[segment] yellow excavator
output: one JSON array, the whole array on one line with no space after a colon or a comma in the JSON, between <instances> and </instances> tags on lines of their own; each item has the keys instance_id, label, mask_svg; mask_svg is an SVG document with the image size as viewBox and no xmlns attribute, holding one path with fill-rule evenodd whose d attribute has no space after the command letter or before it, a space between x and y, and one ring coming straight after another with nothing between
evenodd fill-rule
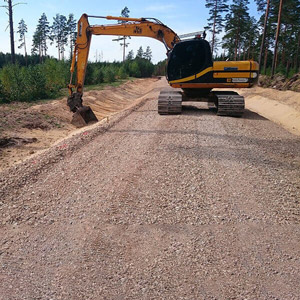
<instances>
[{"instance_id":1,"label":"yellow excavator","mask_svg":"<svg viewBox=\"0 0 300 300\"><path fill-rule=\"evenodd\" d=\"M175 32L158 20L153 18L135 18L90 16L83 14L78 22L78 31L71 66L71 78L68 87L69 91L68 104L70 110L74 112L72 123L79 127L98 120L89 106L83 106L82 98L88 58L92 35L106 35L129 36L151 37L163 43L167 50L167 79L169 84L173 89L167 89L161 92L158 99L158 113L162 115L167 114L178 114L182 112L182 101L200 101L214 103L218 115L237 116L242 116L244 109L244 98L234 91L211 91L216 88L250 88L258 81L258 63L252 60L244 61L213 61L209 43L199 35L187 40L181 40ZM111 25L90 25L88 19L93 17L119 21L119 23ZM76 84L72 84L75 68L77 73Z\"/></svg>"}]
</instances>

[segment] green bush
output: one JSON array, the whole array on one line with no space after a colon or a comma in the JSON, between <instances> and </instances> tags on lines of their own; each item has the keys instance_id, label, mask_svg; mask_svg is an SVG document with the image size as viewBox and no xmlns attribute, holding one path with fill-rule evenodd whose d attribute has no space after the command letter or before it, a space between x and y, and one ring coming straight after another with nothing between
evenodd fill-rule
<instances>
[{"instance_id":1,"label":"green bush","mask_svg":"<svg viewBox=\"0 0 300 300\"><path fill-rule=\"evenodd\" d=\"M128 78L128 73L126 69L125 65L123 65L119 68L118 75L120 79L124 79Z\"/></svg>"},{"instance_id":2,"label":"green bush","mask_svg":"<svg viewBox=\"0 0 300 300\"><path fill-rule=\"evenodd\" d=\"M60 89L66 86L68 81L67 71L68 67L67 63L57 61L52 59L49 59L43 64L26 67L21 67L18 65L7 65L2 68L0 72L0 78L2 87L1 90L3 101L7 102L16 101L30 101L57 96Z\"/></svg>"},{"instance_id":3,"label":"green bush","mask_svg":"<svg viewBox=\"0 0 300 300\"><path fill-rule=\"evenodd\" d=\"M93 80L94 78L93 83L95 84L99 84L104 82L104 74L102 68L96 67L98 68L94 68L93 73Z\"/></svg>"},{"instance_id":4,"label":"green bush","mask_svg":"<svg viewBox=\"0 0 300 300\"><path fill-rule=\"evenodd\" d=\"M46 84L48 92L53 96L57 94L61 88L65 88L67 85L70 79L70 65L68 62L62 61L58 61L55 59L47 59L44 64L40 65L46 77Z\"/></svg>"},{"instance_id":5,"label":"green bush","mask_svg":"<svg viewBox=\"0 0 300 300\"><path fill-rule=\"evenodd\" d=\"M132 62L131 62L129 66L129 72L130 76L139 78L141 77L141 73L139 65L137 61L136 60Z\"/></svg>"},{"instance_id":6,"label":"green bush","mask_svg":"<svg viewBox=\"0 0 300 300\"><path fill-rule=\"evenodd\" d=\"M6 101L4 101L3 86L1 80L0 83L0 103L4 103Z\"/></svg>"},{"instance_id":7,"label":"green bush","mask_svg":"<svg viewBox=\"0 0 300 300\"><path fill-rule=\"evenodd\" d=\"M115 82L116 78L116 73L114 69L115 68L110 67L106 67L104 70L104 81L108 83Z\"/></svg>"}]
</instances>

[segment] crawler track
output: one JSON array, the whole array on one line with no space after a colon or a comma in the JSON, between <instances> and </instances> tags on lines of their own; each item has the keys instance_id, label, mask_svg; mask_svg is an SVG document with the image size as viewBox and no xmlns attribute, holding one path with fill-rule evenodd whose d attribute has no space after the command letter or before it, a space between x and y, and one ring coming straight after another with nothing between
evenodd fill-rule
<instances>
[{"instance_id":1,"label":"crawler track","mask_svg":"<svg viewBox=\"0 0 300 300\"><path fill-rule=\"evenodd\" d=\"M160 115L177 114L181 114L182 110L182 95L180 91L176 90L163 90L165 91L161 91L158 100L158 112Z\"/></svg>"},{"instance_id":2,"label":"crawler track","mask_svg":"<svg viewBox=\"0 0 300 300\"><path fill-rule=\"evenodd\" d=\"M243 115L245 106L244 99L244 97L239 95L238 93L230 91L226 92L227 91L223 91L221 92L213 92L213 95L216 97L217 115L222 116L231 116L240 117Z\"/></svg>"}]
</instances>

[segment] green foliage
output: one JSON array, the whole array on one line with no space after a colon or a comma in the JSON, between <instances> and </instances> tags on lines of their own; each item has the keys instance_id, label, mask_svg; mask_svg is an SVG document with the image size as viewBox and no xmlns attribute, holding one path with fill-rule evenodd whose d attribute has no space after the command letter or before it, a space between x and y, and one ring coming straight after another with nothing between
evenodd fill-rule
<instances>
[{"instance_id":1,"label":"green foliage","mask_svg":"<svg viewBox=\"0 0 300 300\"><path fill-rule=\"evenodd\" d=\"M48 50L47 43L48 38L49 40L49 35L50 29L46 14L44 13L43 13L40 18L35 32L33 36L32 54L33 53L38 54L41 58L47 55L47 48Z\"/></svg>"},{"instance_id":2,"label":"green foliage","mask_svg":"<svg viewBox=\"0 0 300 300\"><path fill-rule=\"evenodd\" d=\"M135 77L139 78L141 77L141 73L139 65L137 60L133 61L133 62L129 64L129 73L131 77Z\"/></svg>"},{"instance_id":3,"label":"green foliage","mask_svg":"<svg viewBox=\"0 0 300 300\"><path fill-rule=\"evenodd\" d=\"M47 59L44 64L40 65L45 75L46 79L46 88L48 91L48 95L53 97L58 94L59 90L62 88L66 87L67 83L68 82L70 77L70 73L69 71L70 67L69 63L62 61L58 61L55 59Z\"/></svg>"},{"instance_id":4,"label":"green foliage","mask_svg":"<svg viewBox=\"0 0 300 300\"><path fill-rule=\"evenodd\" d=\"M125 65L123 65L119 68L118 75L120 79L124 79L128 78L128 75Z\"/></svg>"},{"instance_id":5,"label":"green foliage","mask_svg":"<svg viewBox=\"0 0 300 300\"><path fill-rule=\"evenodd\" d=\"M134 58L134 54L133 50L130 50L126 58L126 60L133 60Z\"/></svg>"},{"instance_id":6,"label":"green foliage","mask_svg":"<svg viewBox=\"0 0 300 300\"><path fill-rule=\"evenodd\" d=\"M136 57L138 59L139 59L143 58L144 54L144 52L142 47L141 45L137 52Z\"/></svg>"},{"instance_id":7,"label":"green foliage","mask_svg":"<svg viewBox=\"0 0 300 300\"><path fill-rule=\"evenodd\" d=\"M152 57L152 52L150 47L148 45L146 49L146 50L143 54L143 58L147 60L151 61Z\"/></svg>"},{"instance_id":8,"label":"green foliage","mask_svg":"<svg viewBox=\"0 0 300 300\"><path fill-rule=\"evenodd\" d=\"M126 5L122 10L121 12L121 16L124 17L128 18L129 16L130 11Z\"/></svg>"},{"instance_id":9,"label":"green foliage","mask_svg":"<svg viewBox=\"0 0 300 300\"><path fill-rule=\"evenodd\" d=\"M228 6L227 4L228 0L206 0L206 5L204 6L209 9L209 13L208 24L205 28L207 30L212 33L211 47L213 54L216 48L217 42L217 40L216 35L222 32L224 19L223 14L228 11Z\"/></svg>"},{"instance_id":10,"label":"green foliage","mask_svg":"<svg viewBox=\"0 0 300 300\"><path fill-rule=\"evenodd\" d=\"M56 14L56 15L53 19L53 23L51 26L51 31L50 38L52 42L52 45L55 41L58 51L58 59L64 59L65 46L67 45L69 33L69 28L67 19L64 15Z\"/></svg>"},{"instance_id":11,"label":"green foliage","mask_svg":"<svg viewBox=\"0 0 300 300\"><path fill-rule=\"evenodd\" d=\"M69 14L67 22L67 33L69 41L70 49L70 57L72 57L73 48L75 44L76 38L77 32L76 34L77 23L75 19L73 14Z\"/></svg>"},{"instance_id":12,"label":"green foliage","mask_svg":"<svg viewBox=\"0 0 300 300\"><path fill-rule=\"evenodd\" d=\"M116 72L114 68L112 67L106 67L104 70L104 82L108 83L115 82L116 78Z\"/></svg>"},{"instance_id":13,"label":"green foliage","mask_svg":"<svg viewBox=\"0 0 300 300\"><path fill-rule=\"evenodd\" d=\"M66 61L48 58L41 64L37 64L39 56L28 56L28 61L34 62L27 67L23 66L19 64L15 65L7 64L0 68L0 102L25 101L32 101L40 99L53 98L59 95L61 89L66 87L70 77L70 63ZM117 78L124 79L128 78L128 76L140 78L147 77L151 77L154 72L154 66L149 59L142 58L128 60L123 63L117 62L110 63L104 62L88 63L86 72L85 85L95 85L103 83L110 83L115 82ZM10 59L10 56L0 53L0 65ZM20 61L22 61L20 56Z\"/></svg>"},{"instance_id":14,"label":"green foliage","mask_svg":"<svg viewBox=\"0 0 300 300\"><path fill-rule=\"evenodd\" d=\"M46 93L45 88L46 79L43 73L40 69L40 65L28 67L21 67L17 65L6 65L1 71L0 76L4 98L5 102L18 101L28 101L35 100L40 98L44 98Z\"/></svg>"},{"instance_id":15,"label":"green foliage","mask_svg":"<svg viewBox=\"0 0 300 300\"><path fill-rule=\"evenodd\" d=\"M18 25L18 29L17 33L19 33L19 39L20 45L18 47L19 49L23 47L25 47L26 50L25 39L25 34L28 32L27 25L26 25L24 20L22 19L21 19Z\"/></svg>"},{"instance_id":16,"label":"green foliage","mask_svg":"<svg viewBox=\"0 0 300 300\"><path fill-rule=\"evenodd\" d=\"M27 67L22 67L18 65L5 65L0 71L0 77L2 96L1 94L2 102L23 101L32 101L57 96L61 88L65 87L68 80L69 74L68 70L69 66L63 62L59 62L53 59L49 59L43 64L35 65Z\"/></svg>"},{"instance_id":17,"label":"green foliage","mask_svg":"<svg viewBox=\"0 0 300 300\"><path fill-rule=\"evenodd\" d=\"M244 41L245 35L248 29L248 25L250 21L248 10L249 0L233 0L233 4L230 6L230 10L226 17L225 29L226 33L223 38L224 42L223 44L223 48L227 48L232 57L233 53L233 59L237 61L238 52Z\"/></svg>"},{"instance_id":18,"label":"green foliage","mask_svg":"<svg viewBox=\"0 0 300 300\"><path fill-rule=\"evenodd\" d=\"M157 76L164 76L166 74L167 60L163 60L165 61L161 61L156 64L155 67L154 75Z\"/></svg>"}]
</instances>

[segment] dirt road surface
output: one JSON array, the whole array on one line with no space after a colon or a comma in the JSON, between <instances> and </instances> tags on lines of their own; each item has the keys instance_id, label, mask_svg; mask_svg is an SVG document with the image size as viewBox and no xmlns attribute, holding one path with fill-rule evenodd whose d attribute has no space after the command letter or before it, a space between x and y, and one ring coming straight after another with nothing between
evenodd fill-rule
<instances>
[{"instance_id":1,"label":"dirt road surface","mask_svg":"<svg viewBox=\"0 0 300 300\"><path fill-rule=\"evenodd\" d=\"M110 121L62 142L44 153L1 173L0 184L1 243L0 248L0 299L232 299L300 299L300 293L300 139L279 126L248 110L243 118L217 117L213 111L186 106L180 116L158 116L156 107L158 91L167 84L161 79L137 107L114 116Z\"/></svg>"}]
</instances>

